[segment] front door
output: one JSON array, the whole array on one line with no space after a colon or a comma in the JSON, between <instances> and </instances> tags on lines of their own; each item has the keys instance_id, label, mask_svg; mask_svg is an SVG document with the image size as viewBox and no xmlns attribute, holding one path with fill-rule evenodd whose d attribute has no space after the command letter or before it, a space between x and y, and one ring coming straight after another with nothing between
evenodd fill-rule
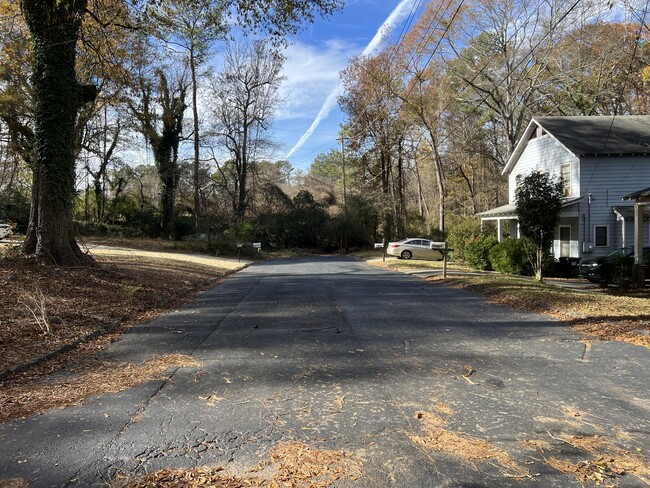
<instances>
[{"instance_id":1,"label":"front door","mask_svg":"<svg viewBox=\"0 0 650 488\"><path fill-rule=\"evenodd\" d=\"M571 257L571 226L560 226L560 257Z\"/></svg>"}]
</instances>

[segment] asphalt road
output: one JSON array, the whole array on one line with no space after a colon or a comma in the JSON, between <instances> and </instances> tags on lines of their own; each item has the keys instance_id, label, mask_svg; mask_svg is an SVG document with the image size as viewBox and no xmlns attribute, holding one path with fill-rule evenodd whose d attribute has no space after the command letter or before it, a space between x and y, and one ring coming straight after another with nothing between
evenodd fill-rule
<instances>
[{"instance_id":1,"label":"asphalt road","mask_svg":"<svg viewBox=\"0 0 650 488\"><path fill-rule=\"evenodd\" d=\"M650 351L617 341L587 343L563 324L542 316L487 304L475 294L369 266L348 258L321 257L259 263L239 272L183 308L132 330L106 352L109 359L140 363L156 354L179 353L195 356L202 366L175 370L169 380L149 382L122 393L97 397L82 405L0 425L0 479L25 478L32 486L105 486L117 474L141 474L164 468L219 465L242 475L268 457L269 451L280 443L296 440L314 448L344 451L363 463L363 476L357 480L340 480L335 486L384 487L580 487L578 479L551 467L553 457L574 463L595 459L571 439L593 438L619 458L624 452L645 460L650 450ZM625 486L646 486L643 476L629 474L609 481ZM496 453L488 460L477 459L471 451L479 445ZM460 445L463 456L446 451L453 444ZM427 434L425 426L432 418L435 429Z\"/></svg>"}]
</instances>

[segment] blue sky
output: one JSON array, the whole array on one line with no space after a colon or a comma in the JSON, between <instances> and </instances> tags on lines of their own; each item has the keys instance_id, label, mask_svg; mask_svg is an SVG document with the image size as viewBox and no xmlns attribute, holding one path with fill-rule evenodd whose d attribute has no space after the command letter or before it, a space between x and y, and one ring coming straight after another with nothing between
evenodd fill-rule
<instances>
[{"instance_id":1,"label":"blue sky","mask_svg":"<svg viewBox=\"0 0 650 488\"><path fill-rule=\"evenodd\" d=\"M351 59L364 51L368 52L379 38L378 33L388 19L392 25L391 36L398 37L407 23L412 12L422 10L423 0L347 0L343 11L325 19L318 19L297 36L286 50L284 72L286 78L280 93L286 100L277 113L272 130L274 139L283 144L272 159L284 159L288 156L294 168L304 170L308 168L315 156L340 145L336 140L340 124L345 118L335 101L340 80L339 72L346 67ZM323 107L329 97L334 106L326 117L327 107ZM314 133L306 134L311 126ZM314 122L319 117L320 122Z\"/></svg>"}]
</instances>

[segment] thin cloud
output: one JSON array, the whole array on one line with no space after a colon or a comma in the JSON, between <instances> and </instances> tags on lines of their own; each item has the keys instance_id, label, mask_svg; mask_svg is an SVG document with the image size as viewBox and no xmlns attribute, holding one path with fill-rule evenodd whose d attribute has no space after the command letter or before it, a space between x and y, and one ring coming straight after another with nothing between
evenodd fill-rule
<instances>
[{"instance_id":1,"label":"thin cloud","mask_svg":"<svg viewBox=\"0 0 650 488\"><path fill-rule=\"evenodd\" d=\"M408 15L416 0L401 0L382 25L377 31L375 35L362 52L362 55L367 56L371 54L378 48L386 34L399 22L404 19ZM343 93L343 87L340 79L336 86L332 89L311 125L300 139L288 153L285 159L288 159L306 143L323 120L327 118L331 111L335 107L338 97Z\"/></svg>"},{"instance_id":2,"label":"thin cloud","mask_svg":"<svg viewBox=\"0 0 650 488\"><path fill-rule=\"evenodd\" d=\"M280 96L286 101L276 115L276 120L311 119L314 112L320 108L320 101L323 93L329 92L333 84L338 83L339 79L339 73L358 49L340 40L330 40L319 46L315 46L302 43L296 43L289 46L285 52L285 60L283 73L286 78L280 90Z\"/></svg>"}]
</instances>

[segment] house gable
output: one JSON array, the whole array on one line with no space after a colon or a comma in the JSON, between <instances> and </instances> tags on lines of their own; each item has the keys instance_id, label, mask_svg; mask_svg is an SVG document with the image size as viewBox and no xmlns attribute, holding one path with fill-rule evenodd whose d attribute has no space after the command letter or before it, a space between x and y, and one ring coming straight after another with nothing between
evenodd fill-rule
<instances>
[{"instance_id":1,"label":"house gable","mask_svg":"<svg viewBox=\"0 0 650 488\"><path fill-rule=\"evenodd\" d=\"M538 130L538 126L533 119L526 131L526 137L522 138L509 164L503 172L508 175L509 189L509 202L514 203L518 176L528 174L535 170L541 170L555 176L560 176L562 165L568 165L570 190L567 196L575 196L580 194L579 180L580 172L579 159L550 133L540 134Z\"/></svg>"}]
</instances>

